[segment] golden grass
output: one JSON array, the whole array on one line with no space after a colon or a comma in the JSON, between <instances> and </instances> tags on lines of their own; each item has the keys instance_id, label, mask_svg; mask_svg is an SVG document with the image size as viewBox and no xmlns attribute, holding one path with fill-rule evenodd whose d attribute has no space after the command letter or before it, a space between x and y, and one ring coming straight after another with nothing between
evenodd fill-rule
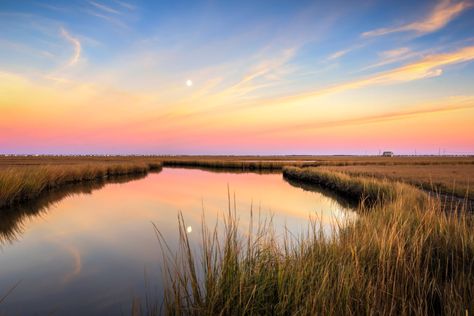
<instances>
[{"instance_id":1,"label":"golden grass","mask_svg":"<svg viewBox=\"0 0 474 316\"><path fill-rule=\"evenodd\" d=\"M422 192L408 185L391 181L395 179L425 187L427 183L436 184L434 188L442 192L457 192L448 185L454 178L457 188L470 190L468 176L474 162L472 157L320 157L314 156L254 157L250 156L148 157L60 157L44 156L40 157L0 157L0 208L29 199L34 199L46 192L55 190L65 185L124 174L141 174L164 165L246 170L282 170L286 178L322 186L359 202L360 216L358 220L341 228L338 234L328 237L323 235L316 222L312 222L309 232L296 238L286 236L283 242L278 242L271 225L257 223L254 229L243 235L239 232L235 209L226 217L224 238L220 239L217 229L209 229L203 224L203 249L199 257L191 251L183 217L179 222L182 252L177 255L166 249L165 241L160 237L167 261L166 272L168 283L164 306L169 314L220 314L225 315L296 314L380 314L397 315L420 314L474 314L474 216L461 209L447 213L438 201L429 198ZM155 306L149 313L160 312ZM15 233L8 231L10 239ZM289 165L308 168L285 167Z\"/></svg>"},{"instance_id":2,"label":"golden grass","mask_svg":"<svg viewBox=\"0 0 474 316\"><path fill-rule=\"evenodd\" d=\"M389 203L399 198L399 194L405 196L405 202L408 196L412 196L413 188L401 183L385 180L381 180L371 177L354 177L343 173L335 172L319 168L308 168L286 167L283 170L283 176L289 179L320 186L328 189L336 193L349 199L362 202L362 206L372 206L376 203ZM418 205L424 202L425 194L417 194L419 201L411 201L409 202Z\"/></svg>"},{"instance_id":3,"label":"golden grass","mask_svg":"<svg viewBox=\"0 0 474 316\"><path fill-rule=\"evenodd\" d=\"M365 314L388 315L472 314L474 310L474 224L472 215L462 211L447 213L436 200L430 199L422 192L408 185L365 178L351 177L314 168L310 170L290 168L286 173L301 180L352 192L354 197L376 201L370 209L362 208L359 219L341 228L338 234L328 237L322 234L317 222L313 222L308 233L296 238L285 237L283 242L278 242L271 226L259 223L244 235L239 232L235 209L225 218L224 238L220 238L216 228L210 229L203 225L203 246L199 256L193 253L186 232L184 219L180 215L179 222L181 251L177 254L168 249L162 236L157 231L166 259L165 274L168 283L165 299L165 309L169 315L353 315Z\"/></svg>"},{"instance_id":4,"label":"golden grass","mask_svg":"<svg viewBox=\"0 0 474 316\"><path fill-rule=\"evenodd\" d=\"M36 198L44 193L68 184L105 178L113 176L132 174L144 174L151 170L157 169L161 168L161 163L101 163L84 164L62 165L44 165L20 167L13 167L0 169L0 208L8 206L15 203Z\"/></svg>"},{"instance_id":5,"label":"golden grass","mask_svg":"<svg viewBox=\"0 0 474 316\"><path fill-rule=\"evenodd\" d=\"M302 166L314 166L315 164L311 162L299 161L294 161L290 162L286 161L261 161L231 160L193 160L179 159L175 160L171 159L163 159L163 166L182 167L213 168L218 169L230 169L248 171L276 170L280 170L284 167L289 165Z\"/></svg>"},{"instance_id":6,"label":"golden grass","mask_svg":"<svg viewBox=\"0 0 474 316\"><path fill-rule=\"evenodd\" d=\"M194 167L205 168L228 169L247 171L262 171L266 170L281 171L285 166L308 167L323 167L333 171L342 171L352 174L400 181L415 185L425 190L430 190L439 193L463 198L467 196L474 197L474 185L470 185L474 177L474 157L395 157L391 158L383 157L366 157L348 156L344 157L304 156L279 156L255 157L249 156L237 157L221 156L217 157L197 156L183 156L181 157L161 158L164 166Z\"/></svg>"},{"instance_id":7,"label":"golden grass","mask_svg":"<svg viewBox=\"0 0 474 316\"><path fill-rule=\"evenodd\" d=\"M103 188L105 185L113 183L123 183L141 179L147 175L143 173L137 174L113 175L103 178L94 179L93 181L86 181L75 183L64 184L49 191L45 194L42 194L36 198L29 200L25 203L19 203L0 210L0 247L5 244L12 243L21 237L26 229L25 225L28 219L36 216L40 216L56 203L65 198L71 196L78 194L90 194L94 191Z\"/></svg>"},{"instance_id":8,"label":"golden grass","mask_svg":"<svg viewBox=\"0 0 474 316\"><path fill-rule=\"evenodd\" d=\"M474 165L474 156L461 156L457 157L437 156L401 156L391 157L369 156L316 156L304 155L268 156L86 156L46 156L0 156L0 169L5 167L48 164L78 164L102 162L110 163L145 162L189 162L206 161L231 162L258 162L265 163L269 162L294 163L307 163L316 165L327 166L362 165L437 165L441 164L456 165Z\"/></svg>"},{"instance_id":9,"label":"golden grass","mask_svg":"<svg viewBox=\"0 0 474 316\"><path fill-rule=\"evenodd\" d=\"M197 165L199 163L206 164L217 163L221 165L227 163L231 165L237 162L244 163L257 163L266 164L270 167L274 166L289 165L294 165L329 166L362 165L442 165L446 164L451 165L474 165L474 156L458 157L428 156L420 156L412 157L408 156L392 157L368 156L157 156L157 158L162 160L166 164L187 164L185 163Z\"/></svg>"},{"instance_id":10,"label":"golden grass","mask_svg":"<svg viewBox=\"0 0 474 316\"><path fill-rule=\"evenodd\" d=\"M330 167L329 170L344 172L353 175L358 175L374 177L400 181L415 185L425 190L432 190L444 194L453 195L463 198L467 196L474 199L474 165L466 164L459 164L455 165L445 164L439 164L437 165L400 165L354 166Z\"/></svg>"}]
</instances>

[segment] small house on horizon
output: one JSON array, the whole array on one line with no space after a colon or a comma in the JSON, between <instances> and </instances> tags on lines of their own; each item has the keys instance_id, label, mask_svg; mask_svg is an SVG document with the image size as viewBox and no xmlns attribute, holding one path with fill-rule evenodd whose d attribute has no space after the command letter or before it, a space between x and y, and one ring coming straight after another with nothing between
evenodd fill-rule
<instances>
[{"instance_id":1,"label":"small house on horizon","mask_svg":"<svg viewBox=\"0 0 474 316\"><path fill-rule=\"evenodd\" d=\"M393 157L394 155L395 154L391 151L384 151L382 155L384 157Z\"/></svg>"}]
</instances>

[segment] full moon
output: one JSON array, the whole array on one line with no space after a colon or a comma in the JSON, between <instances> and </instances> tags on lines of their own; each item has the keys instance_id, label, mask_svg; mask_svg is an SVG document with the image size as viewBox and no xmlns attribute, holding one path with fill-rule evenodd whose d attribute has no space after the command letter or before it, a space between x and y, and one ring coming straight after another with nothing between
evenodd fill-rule
<instances>
[{"instance_id":1,"label":"full moon","mask_svg":"<svg viewBox=\"0 0 474 316\"><path fill-rule=\"evenodd\" d=\"M193 83L189 78L186 82L186 86L190 87L194 84Z\"/></svg>"},{"instance_id":2,"label":"full moon","mask_svg":"<svg viewBox=\"0 0 474 316\"><path fill-rule=\"evenodd\" d=\"M190 226L188 226L186 230L188 232L186 233L191 233L192 231L192 227Z\"/></svg>"}]
</instances>

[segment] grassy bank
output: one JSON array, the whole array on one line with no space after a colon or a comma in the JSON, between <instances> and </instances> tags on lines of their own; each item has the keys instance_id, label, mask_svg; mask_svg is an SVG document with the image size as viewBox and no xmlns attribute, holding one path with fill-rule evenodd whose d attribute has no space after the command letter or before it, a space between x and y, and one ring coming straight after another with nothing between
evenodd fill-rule
<instances>
[{"instance_id":1,"label":"grassy bank","mask_svg":"<svg viewBox=\"0 0 474 316\"><path fill-rule=\"evenodd\" d=\"M25 203L19 203L0 210L0 248L6 244L12 243L17 240L23 235L27 221L37 216L41 216L52 206L66 197L82 194L90 194L94 191L101 189L108 184L113 184L124 183L137 180L146 177L145 173L137 174L115 175L104 178L98 178L91 181L86 181L75 183L64 184L49 191Z\"/></svg>"},{"instance_id":2,"label":"grassy bank","mask_svg":"<svg viewBox=\"0 0 474 316\"><path fill-rule=\"evenodd\" d=\"M245 171L280 171L289 166L298 167L317 167L347 173L351 175L364 176L370 178L376 177L380 179L393 180L415 185L422 189L460 198L470 197L474 199L474 186L472 182L474 178L474 159L470 157L396 157L392 158L382 157L326 157L310 156L256 157L188 157L161 158L164 166L227 169Z\"/></svg>"},{"instance_id":3,"label":"grassy bank","mask_svg":"<svg viewBox=\"0 0 474 316\"><path fill-rule=\"evenodd\" d=\"M266 168L279 170L286 166L297 166L301 167L308 166L331 166L335 167L342 166L403 166L407 165L420 166L451 166L455 165L462 166L470 166L474 165L474 157L450 157L428 156L411 157L407 156L394 157L366 156L168 156L158 157L166 165L175 166L229 168L249 169Z\"/></svg>"},{"instance_id":4,"label":"grassy bank","mask_svg":"<svg viewBox=\"0 0 474 316\"><path fill-rule=\"evenodd\" d=\"M415 188L408 185L346 175L313 169L285 168L284 173L293 179L324 186L349 194L360 201L367 199L376 203L363 203L359 219L342 228L337 236L325 237L315 221L308 233L297 238L287 236L283 242L278 242L271 227L261 223L245 234L239 233L235 209L226 219L223 239L216 231L203 225L203 245L201 254L195 255L190 246L184 220L180 217L181 250L177 256L163 246L166 257L167 292L165 299L165 307L169 314L186 315L260 315L264 314L287 315L328 315L379 314L383 315L474 314L474 240L472 215L462 211L449 213L442 210L439 203Z\"/></svg>"},{"instance_id":5,"label":"grassy bank","mask_svg":"<svg viewBox=\"0 0 474 316\"><path fill-rule=\"evenodd\" d=\"M371 177L401 181L414 185L425 190L429 190L448 195L453 195L460 198L469 197L474 199L474 165L466 164L439 164L437 165L403 165L355 166L349 166L329 167L328 169L332 171L344 172L351 175Z\"/></svg>"},{"instance_id":6,"label":"grassy bank","mask_svg":"<svg viewBox=\"0 0 474 316\"><path fill-rule=\"evenodd\" d=\"M425 202L426 196L420 192L416 191L410 186L400 183L387 180L381 180L371 177L354 177L347 174L316 168L308 168L286 167L283 170L283 176L289 179L305 183L319 186L330 190L351 200L360 202L364 206L374 206L376 203L385 205L396 200L400 200L400 196L404 196L404 201L418 205ZM408 202L406 198L415 196L414 192L417 192L416 196L416 200L411 199Z\"/></svg>"},{"instance_id":7,"label":"grassy bank","mask_svg":"<svg viewBox=\"0 0 474 316\"><path fill-rule=\"evenodd\" d=\"M102 163L65 165L44 165L20 167L14 167L4 168L0 170L0 209L16 203L36 198L44 193L61 187L65 185L123 175L144 174L152 170L157 170L161 168L161 163L150 163L139 162L133 163Z\"/></svg>"},{"instance_id":8,"label":"grassy bank","mask_svg":"<svg viewBox=\"0 0 474 316\"><path fill-rule=\"evenodd\" d=\"M114 164L160 163L164 166L177 167L203 168L239 171L268 172L279 172L286 166L307 167L319 167L326 168L332 171L342 171L350 174L374 177L400 181L415 185L426 190L433 190L440 193L463 198L468 194L471 198L474 197L474 187L471 183L474 178L474 156L449 157L441 156L401 156L391 157L369 156L309 156L289 155L287 156L0 156L0 170L15 167L32 167L46 165L84 165L101 163Z\"/></svg>"},{"instance_id":9,"label":"grassy bank","mask_svg":"<svg viewBox=\"0 0 474 316\"><path fill-rule=\"evenodd\" d=\"M398 156L392 157L370 156L322 156L300 155L262 156L152 156L94 156L90 155L72 156L51 156L47 155L33 156L4 156L0 155L0 168L15 166L30 166L46 164L79 164L104 163L134 163L138 161L147 163L160 161L169 163L174 162L200 162L208 164L215 161L232 163L236 162L257 163L281 163L285 165L298 164L309 164L317 166L383 166L424 165L428 166L445 165L474 165L474 156Z\"/></svg>"},{"instance_id":10,"label":"grassy bank","mask_svg":"<svg viewBox=\"0 0 474 316\"><path fill-rule=\"evenodd\" d=\"M212 168L219 169L227 169L256 171L263 170L282 170L286 166L292 165L297 166L314 166L315 164L311 162L297 161L293 162L281 161L257 161L235 160L205 160L201 159L193 160L178 159L176 160L170 159L163 160L163 166L180 167Z\"/></svg>"}]
</instances>

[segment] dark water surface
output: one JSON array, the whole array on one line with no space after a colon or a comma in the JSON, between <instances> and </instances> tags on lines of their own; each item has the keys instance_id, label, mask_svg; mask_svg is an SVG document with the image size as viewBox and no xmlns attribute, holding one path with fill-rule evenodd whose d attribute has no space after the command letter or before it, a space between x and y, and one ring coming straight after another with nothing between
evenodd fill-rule
<instances>
[{"instance_id":1,"label":"dark water surface","mask_svg":"<svg viewBox=\"0 0 474 316\"><path fill-rule=\"evenodd\" d=\"M194 169L166 168L159 173L153 173L141 178L113 178L110 183L93 183L66 188L44 197L37 202L0 214L0 298L17 283L17 286L0 305L0 315L105 315L130 314L132 299L137 298L144 302L146 294L158 300L162 294L161 269L161 254L152 225L154 222L172 246L177 240L177 213L182 210L192 240L199 243L201 218L203 211L207 220L211 225L228 208L227 185L236 196L237 212L243 229L248 228L250 206L256 211L260 208L263 216L272 214L276 234L284 234L285 227L294 234L303 233L308 228L308 218L317 216L323 226L324 231L329 234L334 230L334 220L341 222L355 216L348 208L330 196L290 184L283 179L281 174L269 174L214 172Z\"/></svg>"}]
</instances>

